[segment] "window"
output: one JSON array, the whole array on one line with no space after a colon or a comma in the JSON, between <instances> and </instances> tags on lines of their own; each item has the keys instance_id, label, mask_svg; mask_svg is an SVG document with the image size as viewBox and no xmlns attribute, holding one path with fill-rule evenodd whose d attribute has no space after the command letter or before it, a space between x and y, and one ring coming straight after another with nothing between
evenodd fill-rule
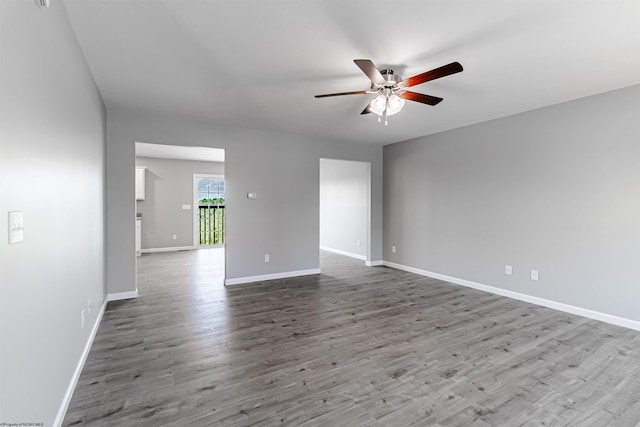
<instances>
[{"instance_id":1,"label":"window","mask_svg":"<svg viewBox=\"0 0 640 427\"><path fill-rule=\"evenodd\" d=\"M214 179L206 178L204 179L200 179L198 183L198 198L200 206L224 205L224 179Z\"/></svg>"},{"instance_id":2,"label":"window","mask_svg":"<svg viewBox=\"0 0 640 427\"><path fill-rule=\"evenodd\" d=\"M221 245L225 243L225 227L224 190L225 186L224 179L210 178L199 178L197 182L198 214L198 239L200 245Z\"/></svg>"}]
</instances>

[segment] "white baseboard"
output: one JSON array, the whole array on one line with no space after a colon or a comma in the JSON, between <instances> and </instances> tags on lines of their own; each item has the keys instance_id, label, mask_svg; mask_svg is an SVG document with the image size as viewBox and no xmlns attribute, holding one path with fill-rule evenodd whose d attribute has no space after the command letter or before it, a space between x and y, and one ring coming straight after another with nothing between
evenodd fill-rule
<instances>
[{"instance_id":1,"label":"white baseboard","mask_svg":"<svg viewBox=\"0 0 640 427\"><path fill-rule=\"evenodd\" d=\"M380 266L384 265L384 261L380 260L375 260L377 261L366 261L365 264L366 266L371 267Z\"/></svg>"},{"instance_id":2,"label":"white baseboard","mask_svg":"<svg viewBox=\"0 0 640 427\"><path fill-rule=\"evenodd\" d=\"M123 292L117 293L111 293L107 295L107 301L113 301L129 299L136 298L138 297L138 291L137 289L134 291Z\"/></svg>"},{"instance_id":3,"label":"white baseboard","mask_svg":"<svg viewBox=\"0 0 640 427\"><path fill-rule=\"evenodd\" d=\"M383 265L405 271L445 281L518 300L550 308L569 313L631 329L640 331L640 321L624 318L609 314L550 300L516 292L471 281L398 264L391 262L383 261Z\"/></svg>"},{"instance_id":4,"label":"white baseboard","mask_svg":"<svg viewBox=\"0 0 640 427\"><path fill-rule=\"evenodd\" d=\"M194 246L183 246L181 247L173 247L157 248L153 248L141 249L141 253L149 253L168 252L178 251L189 250L193 250L198 248Z\"/></svg>"},{"instance_id":5,"label":"white baseboard","mask_svg":"<svg viewBox=\"0 0 640 427\"><path fill-rule=\"evenodd\" d=\"M60 427L62 424L72 398L74 391L83 369L85 363L96 335L104 313L107 305L108 299L105 300L99 312L87 342L72 376L64 397L53 424L54 427Z\"/></svg>"},{"instance_id":6,"label":"white baseboard","mask_svg":"<svg viewBox=\"0 0 640 427\"><path fill-rule=\"evenodd\" d=\"M320 274L320 270L319 268L313 269L294 271L285 272L270 274L237 278L229 279L225 279L225 286L234 285L264 281L271 280L294 277L318 274Z\"/></svg>"},{"instance_id":7,"label":"white baseboard","mask_svg":"<svg viewBox=\"0 0 640 427\"><path fill-rule=\"evenodd\" d=\"M323 246L320 246L320 249L326 251L338 254L365 261L366 260L366 256L357 254L342 250Z\"/></svg>"}]
</instances>

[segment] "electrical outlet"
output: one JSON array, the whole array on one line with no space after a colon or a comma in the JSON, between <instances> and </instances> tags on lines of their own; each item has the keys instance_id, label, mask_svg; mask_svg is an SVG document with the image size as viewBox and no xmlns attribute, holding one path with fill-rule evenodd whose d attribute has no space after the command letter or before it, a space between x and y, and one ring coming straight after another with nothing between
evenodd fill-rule
<instances>
[{"instance_id":1,"label":"electrical outlet","mask_svg":"<svg viewBox=\"0 0 640 427\"><path fill-rule=\"evenodd\" d=\"M270 256L269 254L265 254L264 257L264 262L266 263L270 262Z\"/></svg>"},{"instance_id":2,"label":"electrical outlet","mask_svg":"<svg viewBox=\"0 0 640 427\"><path fill-rule=\"evenodd\" d=\"M85 320L85 312L84 308L81 312L81 328L84 328Z\"/></svg>"},{"instance_id":3,"label":"electrical outlet","mask_svg":"<svg viewBox=\"0 0 640 427\"><path fill-rule=\"evenodd\" d=\"M392 253L396 253L396 246L392 246L391 249Z\"/></svg>"},{"instance_id":4,"label":"electrical outlet","mask_svg":"<svg viewBox=\"0 0 640 427\"><path fill-rule=\"evenodd\" d=\"M177 235L175 234L174 233L172 237L174 241L175 240L177 239Z\"/></svg>"},{"instance_id":5,"label":"electrical outlet","mask_svg":"<svg viewBox=\"0 0 640 427\"><path fill-rule=\"evenodd\" d=\"M512 266L510 265L505 265L505 274L508 275L512 275Z\"/></svg>"},{"instance_id":6,"label":"electrical outlet","mask_svg":"<svg viewBox=\"0 0 640 427\"><path fill-rule=\"evenodd\" d=\"M361 246L361 241L359 240L357 240L357 245L358 247Z\"/></svg>"},{"instance_id":7,"label":"electrical outlet","mask_svg":"<svg viewBox=\"0 0 640 427\"><path fill-rule=\"evenodd\" d=\"M539 277L538 270L531 270L531 280L537 281Z\"/></svg>"}]
</instances>

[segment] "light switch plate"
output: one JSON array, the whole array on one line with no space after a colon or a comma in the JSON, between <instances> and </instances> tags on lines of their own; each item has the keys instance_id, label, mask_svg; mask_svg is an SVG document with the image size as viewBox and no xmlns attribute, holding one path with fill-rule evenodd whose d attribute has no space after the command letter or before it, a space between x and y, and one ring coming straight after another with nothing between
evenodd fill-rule
<instances>
[{"instance_id":1,"label":"light switch plate","mask_svg":"<svg viewBox=\"0 0 640 427\"><path fill-rule=\"evenodd\" d=\"M182 210L191 210L191 205L189 204L182 204Z\"/></svg>"},{"instance_id":2,"label":"light switch plate","mask_svg":"<svg viewBox=\"0 0 640 427\"><path fill-rule=\"evenodd\" d=\"M9 215L8 219L9 237L9 244L11 245L23 241L24 237L23 216L23 211L13 211L8 213Z\"/></svg>"},{"instance_id":3,"label":"light switch plate","mask_svg":"<svg viewBox=\"0 0 640 427\"><path fill-rule=\"evenodd\" d=\"M257 193L253 192L249 192L251 193L247 193L247 198L250 199L257 199Z\"/></svg>"}]
</instances>

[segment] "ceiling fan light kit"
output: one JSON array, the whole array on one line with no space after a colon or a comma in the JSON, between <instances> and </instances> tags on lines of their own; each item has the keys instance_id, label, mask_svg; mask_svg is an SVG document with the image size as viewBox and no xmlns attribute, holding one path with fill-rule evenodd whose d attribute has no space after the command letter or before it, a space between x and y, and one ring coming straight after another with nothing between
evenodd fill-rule
<instances>
[{"instance_id":1,"label":"ceiling fan light kit","mask_svg":"<svg viewBox=\"0 0 640 427\"><path fill-rule=\"evenodd\" d=\"M388 123L387 117L396 114L402 110L406 99L434 106L444 99L410 91L407 88L463 71L461 64L457 62L452 63L403 80L390 69L378 70L371 60L363 59L355 59L355 63L371 80L371 90L334 93L314 96L318 98L359 94L378 94L364 109L361 114L373 113L378 115L378 122L384 117L385 127Z\"/></svg>"},{"instance_id":2,"label":"ceiling fan light kit","mask_svg":"<svg viewBox=\"0 0 640 427\"><path fill-rule=\"evenodd\" d=\"M390 116L396 114L404 107L405 101L396 94L392 94L388 96L384 94L380 94L370 102L369 107L370 111L380 116L384 115L385 111L387 116Z\"/></svg>"}]
</instances>

